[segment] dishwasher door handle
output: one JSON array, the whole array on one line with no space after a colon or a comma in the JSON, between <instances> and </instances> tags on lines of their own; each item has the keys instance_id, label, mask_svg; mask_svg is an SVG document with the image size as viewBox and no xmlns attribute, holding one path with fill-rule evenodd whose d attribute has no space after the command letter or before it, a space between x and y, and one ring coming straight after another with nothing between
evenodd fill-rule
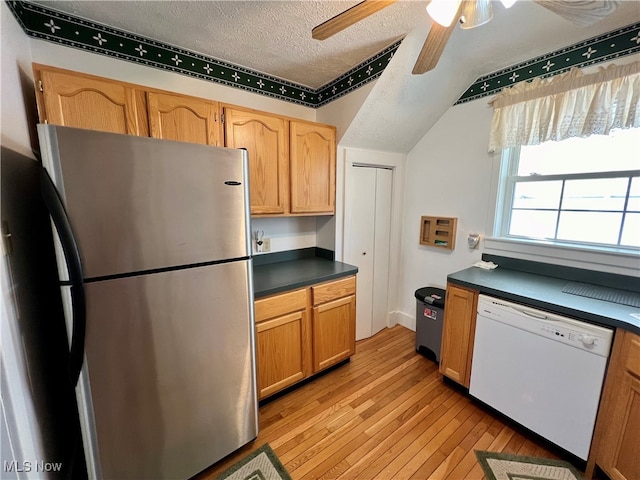
<instances>
[{"instance_id":1,"label":"dishwasher door handle","mask_svg":"<svg viewBox=\"0 0 640 480\"><path fill-rule=\"evenodd\" d=\"M522 314L535 319L551 321L555 321L555 319L551 318L543 313L544 312L530 310L522 308L516 308L512 306L511 308L515 311Z\"/></svg>"}]
</instances>

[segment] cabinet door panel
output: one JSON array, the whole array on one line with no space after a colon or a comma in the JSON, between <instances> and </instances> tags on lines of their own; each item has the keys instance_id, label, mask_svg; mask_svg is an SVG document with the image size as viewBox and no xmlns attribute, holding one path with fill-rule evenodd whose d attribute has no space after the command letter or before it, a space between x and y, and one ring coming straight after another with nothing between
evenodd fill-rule
<instances>
[{"instance_id":1,"label":"cabinet door panel","mask_svg":"<svg viewBox=\"0 0 640 480\"><path fill-rule=\"evenodd\" d=\"M220 145L218 127L218 103L209 101L175 94L167 94L147 92L148 104L151 137L157 138L216 146Z\"/></svg>"},{"instance_id":2,"label":"cabinet door panel","mask_svg":"<svg viewBox=\"0 0 640 480\"><path fill-rule=\"evenodd\" d=\"M125 134L144 135L146 130L140 125L139 114L137 108L135 88L113 81L103 80L81 75L74 75L56 71L40 70L37 74L42 82L42 96L44 107L44 112L40 111L41 120L52 124Z\"/></svg>"},{"instance_id":3,"label":"cabinet door panel","mask_svg":"<svg viewBox=\"0 0 640 480\"><path fill-rule=\"evenodd\" d=\"M247 148L249 158L251 214L284 214L288 212L288 179L289 175L288 160L288 122L281 118L256 112L225 108L225 146L236 148Z\"/></svg>"},{"instance_id":4,"label":"cabinet door panel","mask_svg":"<svg viewBox=\"0 0 640 480\"><path fill-rule=\"evenodd\" d=\"M291 213L326 213L333 214L335 210L335 176L336 154L335 128L327 126L303 122L291 121L291 153L290 157L291 173Z\"/></svg>"},{"instance_id":5,"label":"cabinet door panel","mask_svg":"<svg viewBox=\"0 0 640 480\"><path fill-rule=\"evenodd\" d=\"M612 480L628 480L640 478L640 460L638 449L640 442L640 337L629 332L618 330L615 341L607 375L602 402L597 422L592 455L600 466ZM587 479L592 477L594 463L592 458L587 467Z\"/></svg>"},{"instance_id":6,"label":"cabinet door panel","mask_svg":"<svg viewBox=\"0 0 640 480\"><path fill-rule=\"evenodd\" d=\"M447 288L441 352L440 372L455 381L468 388L470 381L471 363L477 304L477 292L465 289L449 284Z\"/></svg>"},{"instance_id":7,"label":"cabinet door panel","mask_svg":"<svg viewBox=\"0 0 640 480\"><path fill-rule=\"evenodd\" d=\"M618 447L612 460L612 464L615 472L621 474L623 479L636 479L640 478L640 461L638 447L640 444L640 380L627 374L624 381L624 387L623 395L627 401L623 408L625 412L624 420L618 425L611 426L619 429L620 435Z\"/></svg>"},{"instance_id":8,"label":"cabinet door panel","mask_svg":"<svg viewBox=\"0 0 640 480\"><path fill-rule=\"evenodd\" d=\"M350 296L329 302L313 308L313 355L314 371L319 371L337 363L355 354L355 321L356 309L355 305L356 299L355 294Z\"/></svg>"},{"instance_id":9,"label":"cabinet door panel","mask_svg":"<svg viewBox=\"0 0 640 480\"><path fill-rule=\"evenodd\" d=\"M303 348L304 334L304 312L296 312L291 314L266 321L257 324L257 346L256 344L259 399L263 398L297 382L305 377Z\"/></svg>"}]
</instances>

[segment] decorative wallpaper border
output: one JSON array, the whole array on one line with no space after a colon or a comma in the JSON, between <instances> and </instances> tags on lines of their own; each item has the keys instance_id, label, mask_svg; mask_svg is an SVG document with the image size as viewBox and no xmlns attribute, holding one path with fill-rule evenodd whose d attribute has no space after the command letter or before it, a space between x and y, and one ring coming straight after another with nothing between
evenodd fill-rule
<instances>
[{"instance_id":1,"label":"decorative wallpaper border","mask_svg":"<svg viewBox=\"0 0 640 480\"><path fill-rule=\"evenodd\" d=\"M314 108L327 104L368 83L381 75L401 43L402 39L320 88L314 89L177 47L24 1L13 0L6 2L21 27L28 36L99 54L174 72L295 103ZM640 51L640 22L579 43L491 74L481 77L472 84L455 104L463 103L494 94L517 81L530 80L536 77L547 77L564 72L573 67L583 67Z\"/></svg>"},{"instance_id":2,"label":"decorative wallpaper border","mask_svg":"<svg viewBox=\"0 0 640 480\"><path fill-rule=\"evenodd\" d=\"M317 102L316 107L324 105L366 84L380 76L392 58L395 52L402 42L403 38L385 49L326 85L317 90Z\"/></svg>"},{"instance_id":3,"label":"decorative wallpaper border","mask_svg":"<svg viewBox=\"0 0 640 480\"><path fill-rule=\"evenodd\" d=\"M545 78L565 72L574 67L583 67L614 59L623 56L635 53L640 51L640 23L636 23L612 32L607 33L507 68L479 78L464 93L456 103L457 104L496 94L501 90L518 82L531 80L537 77Z\"/></svg>"}]
</instances>

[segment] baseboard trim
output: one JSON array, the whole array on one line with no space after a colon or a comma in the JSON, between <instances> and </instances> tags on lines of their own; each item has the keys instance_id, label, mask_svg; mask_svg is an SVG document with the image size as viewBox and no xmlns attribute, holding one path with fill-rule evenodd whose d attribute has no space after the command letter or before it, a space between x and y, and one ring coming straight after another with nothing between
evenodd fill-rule
<instances>
[{"instance_id":1,"label":"baseboard trim","mask_svg":"<svg viewBox=\"0 0 640 480\"><path fill-rule=\"evenodd\" d=\"M415 332L416 330L416 321L415 316L412 316L400 311L394 311L390 316L390 320L394 321L393 325L399 324Z\"/></svg>"}]
</instances>

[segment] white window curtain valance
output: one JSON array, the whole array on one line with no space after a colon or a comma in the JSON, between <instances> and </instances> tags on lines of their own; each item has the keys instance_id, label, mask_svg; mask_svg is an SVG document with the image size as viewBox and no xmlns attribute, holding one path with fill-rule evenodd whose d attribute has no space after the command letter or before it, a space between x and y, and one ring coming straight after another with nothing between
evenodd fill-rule
<instances>
[{"instance_id":1,"label":"white window curtain valance","mask_svg":"<svg viewBox=\"0 0 640 480\"><path fill-rule=\"evenodd\" d=\"M611 65L587 76L576 67L566 73L547 79L537 78L530 82L522 82L504 90L489 102L494 109L489 146L489 152L522 145L534 145L551 140L558 141L573 137L584 137L595 134L608 134L613 128L640 128L640 61L620 66Z\"/></svg>"}]
</instances>

